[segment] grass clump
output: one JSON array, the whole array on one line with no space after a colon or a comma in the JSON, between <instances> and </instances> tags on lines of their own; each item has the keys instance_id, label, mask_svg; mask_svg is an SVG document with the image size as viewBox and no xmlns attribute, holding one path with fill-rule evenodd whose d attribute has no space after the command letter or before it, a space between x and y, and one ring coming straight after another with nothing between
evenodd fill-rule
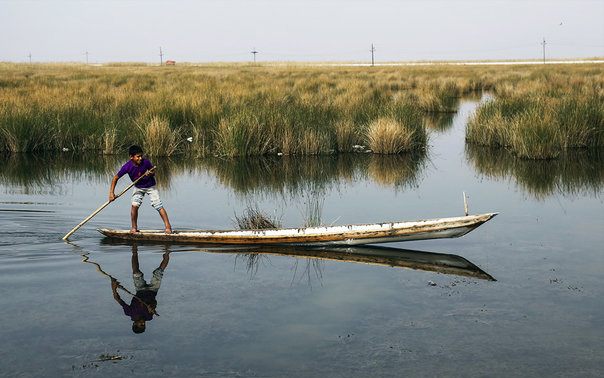
<instances>
[{"instance_id":1,"label":"grass clump","mask_svg":"<svg viewBox=\"0 0 604 378\"><path fill-rule=\"evenodd\" d=\"M372 151L379 154L398 154L402 152L411 151L425 148L428 139L426 131L424 127L422 115L412 103L406 103L395 110L391 116L386 116L378 118L369 124L366 131L366 140L367 144Z\"/></svg>"},{"instance_id":2,"label":"grass clump","mask_svg":"<svg viewBox=\"0 0 604 378\"><path fill-rule=\"evenodd\" d=\"M538 80L518 85L513 91L508 87L503 87L498 93L497 97L481 105L468 123L466 130L466 140L475 144L507 148L519 157L529 159L550 159L559 157L565 149L604 146L604 80L600 78L584 78L576 79L545 72Z\"/></svg>"},{"instance_id":3,"label":"grass clump","mask_svg":"<svg viewBox=\"0 0 604 378\"><path fill-rule=\"evenodd\" d=\"M155 156L171 156L177 152L180 140L179 131L171 129L168 120L159 116L152 116L148 121L138 125L143 143L143 147L148 155Z\"/></svg>"},{"instance_id":4,"label":"grass clump","mask_svg":"<svg viewBox=\"0 0 604 378\"><path fill-rule=\"evenodd\" d=\"M379 118L370 124L367 131L367 138L369 147L376 153L387 154L397 154L412 149L413 131L406 128L393 118Z\"/></svg>"},{"instance_id":5,"label":"grass clump","mask_svg":"<svg viewBox=\"0 0 604 378\"><path fill-rule=\"evenodd\" d=\"M558 157L563 149L604 146L604 96L599 96L594 99L582 96L567 98L562 98L547 96L532 98L514 96L509 98L491 100L479 108L467 125L466 136L467 141L478 144L507 148L520 157L531 159L548 159Z\"/></svg>"},{"instance_id":6,"label":"grass clump","mask_svg":"<svg viewBox=\"0 0 604 378\"><path fill-rule=\"evenodd\" d=\"M249 206L243 211L242 215L235 215L235 222L238 228L242 230L265 229L271 229L280 228L281 225L278 219L274 219L260 211L257 206Z\"/></svg>"}]
</instances>

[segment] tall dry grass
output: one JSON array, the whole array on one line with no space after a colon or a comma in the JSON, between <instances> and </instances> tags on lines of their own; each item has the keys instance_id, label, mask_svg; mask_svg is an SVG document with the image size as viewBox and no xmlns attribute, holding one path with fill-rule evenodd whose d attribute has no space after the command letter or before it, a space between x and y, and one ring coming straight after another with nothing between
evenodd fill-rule
<instances>
[{"instance_id":1,"label":"tall dry grass","mask_svg":"<svg viewBox=\"0 0 604 378\"><path fill-rule=\"evenodd\" d=\"M546 159L557 158L565 149L604 146L604 83L603 79L602 82L594 82L595 87L589 90L582 86L577 87L572 85L564 86L555 81L541 82L518 88L516 92L504 92L494 99L480 106L468 123L466 131L466 139L470 142L482 145L499 146L507 148L520 157L531 159Z\"/></svg>"},{"instance_id":2,"label":"tall dry grass","mask_svg":"<svg viewBox=\"0 0 604 378\"><path fill-rule=\"evenodd\" d=\"M604 69L597 65L572 66L467 67L445 66L413 67L317 67L305 65L255 66L231 64L223 65L181 66L168 69L143 65L108 65L99 67L49 64L31 65L0 63L0 150L11 152L46 150L93 150L104 153L120 150L130 144L149 144L156 154L166 155L186 152L201 156L211 155L236 156L267 154L325 154L349 151L356 144L369 145L367 130L377 119L393 119L418 131L423 125L412 112L422 115L447 114L456 110L459 98L475 91L491 90L496 96L496 104L482 114L472 128L480 132L469 132L468 140L489 144L512 144L502 138L511 124L528 125L532 118L527 115L515 119L507 108L540 106L538 101L522 101L543 96L543 108L556 113L557 133L572 142L560 144L570 146L587 137L589 144L602 145L604 138L600 129L603 77ZM159 118L155 125L167 139L154 137L151 130L141 132L137 124L147 129L154 116ZM421 148L424 141L421 130L414 135L415 148ZM576 126L583 124L595 125L597 131L584 132Z\"/></svg>"},{"instance_id":3,"label":"tall dry grass","mask_svg":"<svg viewBox=\"0 0 604 378\"><path fill-rule=\"evenodd\" d=\"M368 144L373 152L383 154L397 154L406 151L411 151L414 147L413 143L415 130L411 129L400 123L395 118L379 118L371 123L367 130L367 136Z\"/></svg>"},{"instance_id":4,"label":"tall dry grass","mask_svg":"<svg viewBox=\"0 0 604 378\"><path fill-rule=\"evenodd\" d=\"M181 137L178 129L175 130L171 128L167 119L159 116L152 116L148 121L144 121L138 124L142 146L146 154L153 156L172 156L177 150L182 141L180 139Z\"/></svg>"}]
</instances>

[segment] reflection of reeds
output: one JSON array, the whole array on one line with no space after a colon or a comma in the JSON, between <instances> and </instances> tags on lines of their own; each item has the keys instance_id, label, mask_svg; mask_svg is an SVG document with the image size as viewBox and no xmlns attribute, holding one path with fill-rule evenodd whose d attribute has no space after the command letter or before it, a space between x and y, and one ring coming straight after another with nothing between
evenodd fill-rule
<instances>
[{"instance_id":1,"label":"reflection of reeds","mask_svg":"<svg viewBox=\"0 0 604 378\"><path fill-rule=\"evenodd\" d=\"M157 166L156 180L159 188L169 190L174 177L187 171L198 170L217 177L218 181L240 195L257 194L303 195L310 192L320 193L341 183L370 178L383 185L393 185L397 187L415 186L425 166L426 151L417 152L394 156L366 154L346 154L305 157L264 157L240 159L227 159L209 158L196 160L178 156L160 159L152 157L150 161ZM108 186L111 178L127 159L124 154L108 156L89 154L66 154L28 154L0 155L0 179L4 185L18 187L25 190L31 190L36 187L51 187L57 183L75 181L84 179Z\"/></svg>"},{"instance_id":2,"label":"reflection of reeds","mask_svg":"<svg viewBox=\"0 0 604 378\"><path fill-rule=\"evenodd\" d=\"M243 230L258 229L272 229L279 228L281 225L278 219L271 217L259 210L258 206L248 206L241 215L235 215L235 222L238 228ZM259 266L263 259L267 259L267 256L255 252L237 254L235 262L236 263L238 259L244 259L246 265L246 269L252 279L257 274Z\"/></svg>"},{"instance_id":3,"label":"reflection of reeds","mask_svg":"<svg viewBox=\"0 0 604 378\"><path fill-rule=\"evenodd\" d=\"M317 192L343 181L349 181L365 177L369 177L381 184L386 186L393 185L397 187L412 187L416 185L425 165L426 155L425 151L421 150L416 152L400 155L346 154L298 158L255 158L222 160L218 159L207 159L204 164L211 172L216 175L221 183L232 188L237 192L243 194L250 194L256 192L267 192L300 195L309 192Z\"/></svg>"},{"instance_id":4,"label":"reflection of reeds","mask_svg":"<svg viewBox=\"0 0 604 378\"><path fill-rule=\"evenodd\" d=\"M57 183L66 182L91 181L108 185L119 163L115 158L96 155L87 155L84 159L82 156L69 153L58 154L53 153L45 154L26 154L0 155L0 181L3 185L18 188L24 192L29 194L42 193L51 194L58 190Z\"/></svg>"},{"instance_id":5,"label":"reflection of reeds","mask_svg":"<svg viewBox=\"0 0 604 378\"><path fill-rule=\"evenodd\" d=\"M455 116L455 113L432 113L425 117L425 124L427 128L436 131L441 131L439 132L445 131L451 128L453 124L453 120Z\"/></svg>"},{"instance_id":6,"label":"reflection of reeds","mask_svg":"<svg viewBox=\"0 0 604 378\"><path fill-rule=\"evenodd\" d=\"M604 149L595 149L569 150L563 153L559 159L545 161L520 159L504 149L485 147L468 144L466 148L466 157L474 166L478 172L489 177L498 178L512 177L518 186L536 198L542 199L553 194L574 195L581 193L587 193L598 194L604 187Z\"/></svg>"},{"instance_id":7,"label":"reflection of reeds","mask_svg":"<svg viewBox=\"0 0 604 378\"><path fill-rule=\"evenodd\" d=\"M398 188L405 187L413 187L418 185L419 178L425 164L425 154L422 150L415 153L403 155L371 156L369 162L367 169L367 173L374 181L383 186L389 187L393 186Z\"/></svg>"}]
</instances>

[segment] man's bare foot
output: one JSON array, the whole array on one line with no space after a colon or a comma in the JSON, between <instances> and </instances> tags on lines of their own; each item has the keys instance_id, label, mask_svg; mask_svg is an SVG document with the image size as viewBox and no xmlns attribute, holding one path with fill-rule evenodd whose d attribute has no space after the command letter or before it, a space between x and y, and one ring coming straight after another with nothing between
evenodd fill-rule
<instances>
[{"instance_id":1,"label":"man's bare foot","mask_svg":"<svg viewBox=\"0 0 604 378\"><path fill-rule=\"evenodd\" d=\"M166 228L165 231L166 234L172 234L173 232L171 228Z\"/></svg>"},{"instance_id":2,"label":"man's bare foot","mask_svg":"<svg viewBox=\"0 0 604 378\"><path fill-rule=\"evenodd\" d=\"M132 234L140 232L141 231L135 228L131 228L130 230L130 234L131 232Z\"/></svg>"}]
</instances>

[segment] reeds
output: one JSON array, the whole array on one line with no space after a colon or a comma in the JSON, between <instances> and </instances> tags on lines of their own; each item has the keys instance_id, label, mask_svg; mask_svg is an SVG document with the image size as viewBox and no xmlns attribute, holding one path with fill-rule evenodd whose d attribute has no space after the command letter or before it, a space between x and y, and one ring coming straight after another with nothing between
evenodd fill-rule
<instances>
[{"instance_id":1,"label":"reeds","mask_svg":"<svg viewBox=\"0 0 604 378\"><path fill-rule=\"evenodd\" d=\"M534 159L548 159L557 158L565 149L604 146L604 80L601 76L593 77L571 78L542 71L542 76L535 80L520 85L512 89L504 85L498 92L497 97L481 105L468 123L466 131L466 141L482 145L505 147L521 158Z\"/></svg>"},{"instance_id":2,"label":"reeds","mask_svg":"<svg viewBox=\"0 0 604 378\"><path fill-rule=\"evenodd\" d=\"M448 108L439 102L465 90L466 72L448 72L446 77L432 75L434 70L390 68L371 70L364 68L324 68L303 66L250 67L243 65L212 65L192 67L182 66L167 71L144 65L109 65L100 67L44 64L32 66L2 63L0 69L0 150L11 152L47 150L95 150L101 153L113 153L130 144L141 144L152 155L169 155L191 151L196 155L243 156L281 153L309 155L351 151L355 144L367 145L366 130L369 124L382 117L394 117L400 122L400 109L416 107L418 112ZM436 104L421 107L417 96L409 96L414 91L436 92Z\"/></svg>"},{"instance_id":3,"label":"reeds","mask_svg":"<svg viewBox=\"0 0 604 378\"><path fill-rule=\"evenodd\" d=\"M395 118L379 118L371 123L367 130L367 138L368 144L373 152L383 154L397 154L406 151L411 151L414 147L414 130L400 123Z\"/></svg>"},{"instance_id":4,"label":"reeds","mask_svg":"<svg viewBox=\"0 0 604 378\"><path fill-rule=\"evenodd\" d=\"M541 139L543 132L539 129L534 137L523 127L537 120L539 111L518 115L531 107L555 113L553 118L558 126L555 139L565 148L586 143L602 145L604 138L601 128L602 111L603 69L596 65L578 67L458 67L444 66L422 67L315 67L303 65L273 66L221 65L181 66L166 70L144 65L110 65L98 67L44 64L34 66L0 63L0 150L11 152L46 150L95 150L101 153L112 153L130 144L141 144L154 155L168 155L189 152L196 155L243 156L268 154L301 155L326 154L350 151L355 144L369 145L369 135L382 151L404 151L424 148L426 141L422 117L428 114L455 112L460 97L476 91L492 90L497 97L490 110L480 110L467 139L478 143L512 145L511 139L504 139L511 124L517 123L519 138ZM386 118L412 130L411 147L387 146L395 128L369 131L370 125ZM549 150L525 153L531 157L551 154ZM583 124L591 125L596 131L576 127ZM515 143L521 148L534 142ZM385 141L375 140L381 134Z\"/></svg>"},{"instance_id":5,"label":"reeds","mask_svg":"<svg viewBox=\"0 0 604 378\"><path fill-rule=\"evenodd\" d=\"M168 120L159 116L153 116L150 120L138 125L143 146L145 153L151 156L171 156L176 152L181 141L178 129L174 130L170 128Z\"/></svg>"},{"instance_id":6,"label":"reeds","mask_svg":"<svg viewBox=\"0 0 604 378\"><path fill-rule=\"evenodd\" d=\"M281 225L278 219L272 218L264 213L256 206L249 206L244 210L242 215L235 215L235 221L238 228L242 230L265 229L272 229L279 228Z\"/></svg>"}]
</instances>

